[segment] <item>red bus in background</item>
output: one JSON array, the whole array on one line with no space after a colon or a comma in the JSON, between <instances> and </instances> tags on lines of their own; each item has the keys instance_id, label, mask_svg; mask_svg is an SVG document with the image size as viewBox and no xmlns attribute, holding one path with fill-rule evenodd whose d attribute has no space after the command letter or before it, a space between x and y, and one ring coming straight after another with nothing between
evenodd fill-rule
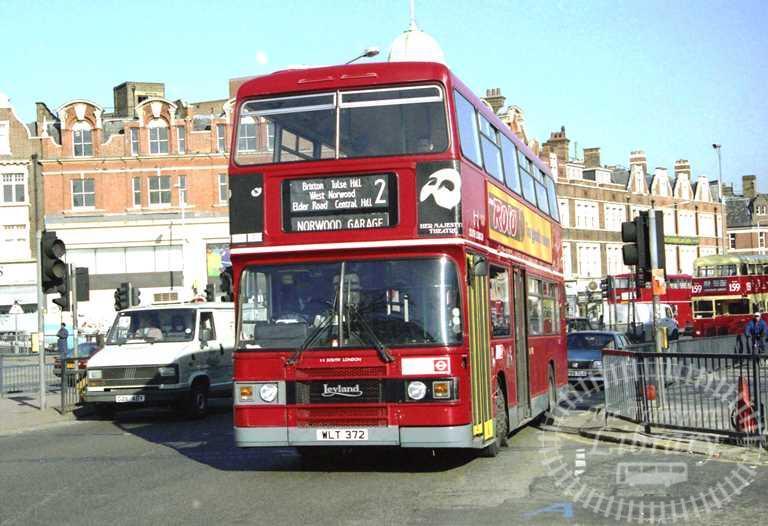
<instances>
[{"instance_id":1,"label":"red bus in background","mask_svg":"<svg viewBox=\"0 0 768 526\"><path fill-rule=\"evenodd\" d=\"M667 286L666 294L660 296L659 302L671 306L675 315L676 320L681 331L687 334L693 333L693 316L691 299L692 295L692 276L684 274L673 274L667 276L666 282ZM642 303L653 304L651 282L646 282L639 295L635 285L635 277L632 273L613 276L613 292L609 294L607 300L609 304L635 303Z\"/></svg>"},{"instance_id":2,"label":"red bus in background","mask_svg":"<svg viewBox=\"0 0 768 526\"><path fill-rule=\"evenodd\" d=\"M567 381L561 241L555 184L546 167L459 79L440 63L375 63L282 71L245 82L237 92L237 129L229 167L231 256L237 309L237 346L234 362L234 423L236 444L241 447L279 446L376 445L435 448L477 448L494 455L512 430L546 411Z\"/></svg>"},{"instance_id":3,"label":"red bus in background","mask_svg":"<svg viewBox=\"0 0 768 526\"><path fill-rule=\"evenodd\" d=\"M768 307L768 255L712 255L695 259L692 295L695 336L710 336L732 334L742 334L752 314L757 311L763 313L763 319L768 320L768 316L764 313Z\"/></svg>"}]
</instances>

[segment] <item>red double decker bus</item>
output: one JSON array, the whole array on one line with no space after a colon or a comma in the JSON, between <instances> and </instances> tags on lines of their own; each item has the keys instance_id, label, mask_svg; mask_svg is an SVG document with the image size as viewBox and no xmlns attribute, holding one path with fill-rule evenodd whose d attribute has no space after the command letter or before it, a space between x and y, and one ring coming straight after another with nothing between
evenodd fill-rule
<instances>
[{"instance_id":1,"label":"red double decker bus","mask_svg":"<svg viewBox=\"0 0 768 526\"><path fill-rule=\"evenodd\" d=\"M753 312L759 311L764 314L768 305L768 255L713 255L701 257L695 260L692 294L695 336L710 336L742 333Z\"/></svg>"},{"instance_id":2,"label":"red double decker bus","mask_svg":"<svg viewBox=\"0 0 768 526\"><path fill-rule=\"evenodd\" d=\"M446 66L434 63L379 63L281 71L245 82L237 92L237 131L230 163L230 216L231 254L237 310L237 346L234 363L234 427L237 446L385 445L436 448L478 448L494 455L510 431L544 412L567 381L560 232L555 185L545 166Z\"/></svg>"},{"instance_id":3,"label":"red double decker bus","mask_svg":"<svg viewBox=\"0 0 768 526\"><path fill-rule=\"evenodd\" d=\"M692 276L685 274L669 274L666 280L666 293L660 296L659 302L670 305L681 332L693 333L692 292ZM613 276L613 287L607 298L608 306L615 304L652 304L653 296L650 282L645 282L643 287L638 291L635 285L635 277L632 273Z\"/></svg>"}]
</instances>

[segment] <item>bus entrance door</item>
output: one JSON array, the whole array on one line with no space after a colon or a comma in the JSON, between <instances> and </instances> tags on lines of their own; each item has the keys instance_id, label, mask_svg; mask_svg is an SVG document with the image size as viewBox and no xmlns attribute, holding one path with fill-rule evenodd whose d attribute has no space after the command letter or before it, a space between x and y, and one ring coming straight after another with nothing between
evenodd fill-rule
<instances>
[{"instance_id":1,"label":"bus entrance door","mask_svg":"<svg viewBox=\"0 0 768 526\"><path fill-rule=\"evenodd\" d=\"M531 413L528 374L527 327L525 284L524 270L514 269L513 294L515 337L515 361L516 375L517 409L518 417L520 421L530 417Z\"/></svg>"},{"instance_id":2,"label":"bus entrance door","mask_svg":"<svg viewBox=\"0 0 768 526\"><path fill-rule=\"evenodd\" d=\"M471 380L473 429L473 436L480 437L484 440L492 439L495 435L492 405L491 367L489 323L489 294L488 265L486 259L480 256L472 254L467 256L467 271L469 275L468 311L469 327L469 345Z\"/></svg>"}]
</instances>

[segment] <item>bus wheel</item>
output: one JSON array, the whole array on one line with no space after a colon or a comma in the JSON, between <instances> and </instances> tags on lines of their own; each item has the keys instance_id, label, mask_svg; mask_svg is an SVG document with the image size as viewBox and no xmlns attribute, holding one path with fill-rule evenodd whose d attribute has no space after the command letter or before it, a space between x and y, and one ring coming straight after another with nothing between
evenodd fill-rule
<instances>
[{"instance_id":1,"label":"bus wheel","mask_svg":"<svg viewBox=\"0 0 768 526\"><path fill-rule=\"evenodd\" d=\"M494 418L495 438L493 442L481 450L481 457L490 458L497 456L501 448L508 446L509 425L506 400L503 388L497 379L496 390L494 394L494 406L495 414Z\"/></svg>"}]
</instances>

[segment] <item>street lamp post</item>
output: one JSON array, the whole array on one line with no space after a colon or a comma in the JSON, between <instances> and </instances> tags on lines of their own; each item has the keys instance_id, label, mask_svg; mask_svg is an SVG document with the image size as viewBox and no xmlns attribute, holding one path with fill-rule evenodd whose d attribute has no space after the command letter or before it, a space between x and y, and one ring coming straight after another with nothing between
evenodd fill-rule
<instances>
[{"instance_id":1,"label":"street lamp post","mask_svg":"<svg viewBox=\"0 0 768 526\"><path fill-rule=\"evenodd\" d=\"M721 229L720 236L718 236L718 246L721 247L721 253L724 254L727 252L727 246L724 241L725 234L726 230L724 208L723 188L722 181L722 168L721 149L721 145L713 143L712 146L717 155L718 163L718 191L720 206Z\"/></svg>"},{"instance_id":2,"label":"street lamp post","mask_svg":"<svg viewBox=\"0 0 768 526\"><path fill-rule=\"evenodd\" d=\"M346 64L350 64L362 58L370 58L375 56L379 54L380 50L376 47L369 47L364 50L363 53L345 63Z\"/></svg>"}]
</instances>

